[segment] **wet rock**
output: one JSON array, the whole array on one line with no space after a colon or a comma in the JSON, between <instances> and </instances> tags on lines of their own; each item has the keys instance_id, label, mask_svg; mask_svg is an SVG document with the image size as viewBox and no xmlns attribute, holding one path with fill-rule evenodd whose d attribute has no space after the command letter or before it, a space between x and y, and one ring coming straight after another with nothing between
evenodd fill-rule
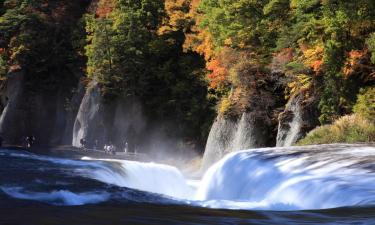
<instances>
[{"instance_id":1,"label":"wet rock","mask_svg":"<svg viewBox=\"0 0 375 225\"><path fill-rule=\"evenodd\" d=\"M286 147L291 146L297 142L305 136L307 132L308 132L318 125L318 111L314 99L304 99L303 93L291 97L286 106L284 111L279 115L279 122L277 138L276 146L281 147Z\"/></svg>"},{"instance_id":2,"label":"wet rock","mask_svg":"<svg viewBox=\"0 0 375 225\"><path fill-rule=\"evenodd\" d=\"M226 153L252 148L257 148L267 146L269 142L268 137L269 131L269 127L266 121L261 117L259 113L253 112L245 112L238 118L226 118L222 116L218 116L211 128L207 142L203 158L202 169L204 170L222 158Z\"/></svg>"}]
</instances>

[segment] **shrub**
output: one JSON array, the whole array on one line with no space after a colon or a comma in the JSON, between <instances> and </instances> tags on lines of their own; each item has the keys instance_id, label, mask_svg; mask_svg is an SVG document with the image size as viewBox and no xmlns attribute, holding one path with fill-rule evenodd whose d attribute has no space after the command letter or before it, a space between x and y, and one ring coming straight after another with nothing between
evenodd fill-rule
<instances>
[{"instance_id":1,"label":"shrub","mask_svg":"<svg viewBox=\"0 0 375 225\"><path fill-rule=\"evenodd\" d=\"M375 89L373 86L372 88L362 89L359 95L356 103L354 106L353 111L357 114L361 115L369 120L374 123L375 121Z\"/></svg>"},{"instance_id":2,"label":"shrub","mask_svg":"<svg viewBox=\"0 0 375 225\"><path fill-rule=\"evenodd\" d=\"M226 115L229 111L231 107L231 102L229 98L227 97L223 97L220 102L218 108L219 114L224 115Z\"/></svg>"},{"instance_id":3,"label":"shrub","mask_svg":"<svg viewBox=\"0 0 375 225\"><path fill-rule=\"evenodd\" d=\"M375 141L375 125L367 119L362 116L357 114L346 116L340 118L330 125L326 125L318 127L313 130L303 139L296 144L298 145L324 144L335 143L346 143L367 142L371 142Z\"/></svg>"}]
</instances>

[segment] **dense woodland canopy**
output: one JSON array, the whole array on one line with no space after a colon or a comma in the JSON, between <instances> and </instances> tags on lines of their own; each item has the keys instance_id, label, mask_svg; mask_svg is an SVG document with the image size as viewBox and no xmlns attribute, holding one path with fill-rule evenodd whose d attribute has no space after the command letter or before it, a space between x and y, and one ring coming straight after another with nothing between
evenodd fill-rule
<instances>
[{"instance_id":1,"label":"dense woodland canopy","mask_svg":"<svg viewBox=\"0 0 375 225\"><path fill-rule=\"evenodd\" d=\"M173 118L181 122L181 129L187 137L199 136L201 140L205 139L215 111L224 116L235 116L247 110L268 110L271 117L276 117L288 99L296 95L302 95L305 101L315 105L321 124L331 123L340 117L354 111L374 119L375 96L375 0L346 1L342 0L103 0L95 1L81 0L77 1L59 0L0 0L0 73L3 80L9 72L22 69L31 71L30 78L35 86L44 83L59 85L62 80L78 78L67 74L81 72L88 80L98 80L105 98L110 100L119 96L137 96L143 100L155 119ZM277 97L266 93L275 92ZM47 71L60 71L60 73L51 73Z\"/></svg>"}]
</instances>

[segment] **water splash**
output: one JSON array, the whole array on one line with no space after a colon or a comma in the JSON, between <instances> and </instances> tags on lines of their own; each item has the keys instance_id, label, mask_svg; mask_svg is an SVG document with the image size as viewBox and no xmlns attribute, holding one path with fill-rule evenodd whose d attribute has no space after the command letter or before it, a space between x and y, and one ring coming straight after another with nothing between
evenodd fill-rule
<instances>
[{"instance_id":1,"label":"water splash","mask_svg":"<svg viewBox=\"0 0 375 225\"><path fill-rule=\"evenodd\" d=\"M265 209L282 210L317 209L369 205L375 203L375 176L374 169L375 147L341 147L322 150L322 145L308 148L281 148L250 150L230 154L209 169L203 178L202 183L197 192L196 199L202 202L207 206L228 208Z\"/></svg>"},{"instance_id":2,"label":"water splash","mask_svg":"<svg viewBox=\"0 0 375 225\"><path fill-rule=\"evenodd\" d=\"M8 195L14 198L30 200L34 200L49 203L55 205L81 205L98 203L106 201L110 198L110 194L105 192L92 192L74 193L70 191L64 190L59 190L46 193L47 192L33 192L24 190L22 187L0 187L0 191L1 190Z\"/></svg>"},{"instance_id":3,"label":"water splash","mask_svg":"<svg viewBox=\"0 0 375 225\"><path fill-rule=\"evenodd\" d=\"M102 159L92 159L88 157L84 157L83 160L97 161L102 162L107 162L106 166L100 168L94 169L89 168L89 169L84 168L79 170L80 174L103 182L116 185L122 187L126 187L130 188L154 193L161 194L175 198L184 199L190 199L194 194L193 189L187 182L179 170L174 167L166 165L153 163L146 163L124 160Z\"/></svg>"}]
</instances>

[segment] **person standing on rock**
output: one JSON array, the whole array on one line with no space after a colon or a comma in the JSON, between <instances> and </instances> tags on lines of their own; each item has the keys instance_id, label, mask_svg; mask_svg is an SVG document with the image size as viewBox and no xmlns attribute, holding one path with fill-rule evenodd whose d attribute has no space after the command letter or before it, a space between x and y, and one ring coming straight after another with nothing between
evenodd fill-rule
<instances>
[{"instance_id":1,"label":"person standing on rock","mask_svg":"<svg viewBox=\"0 0 375 225\"><path fill-rule=\"evenodd\" d=\"M30 135L26 137L26 140L27 148L30 148L34 145L35 141L35 137L32 135Z\"/></svg>"},{"instance_id":2,"label":"person standing on rock","mask_svg":"<svg viewBox=\"0 0 375 225\"><path fill-rule=\"evenodd\" d=\"M97 139L94 141L94 144L93 149L95 150L99 149L98 148L99 143Z\"/></svg>"},{"instance_id":3,"label":"person standing on rock","mask_svg":"<svg viewBox=\"0 0 375 225\"><path fill-rule=\"evenodd\" d=\"M128 151L128 143L129 142L125 141L124 148L124 152L127 153Z\"/></svg>"},{"instance_id":4,"label":"person standing on rock","mask_svg":"<svg viewBox=\"0 0 375 225\"><path fill-rule=\"evenodd\" d=\"M80 141L81 147L80 145L81 149L85 150L86 145L86 141L85 138L81 138Z\"/></svg>"}]
</instances>

